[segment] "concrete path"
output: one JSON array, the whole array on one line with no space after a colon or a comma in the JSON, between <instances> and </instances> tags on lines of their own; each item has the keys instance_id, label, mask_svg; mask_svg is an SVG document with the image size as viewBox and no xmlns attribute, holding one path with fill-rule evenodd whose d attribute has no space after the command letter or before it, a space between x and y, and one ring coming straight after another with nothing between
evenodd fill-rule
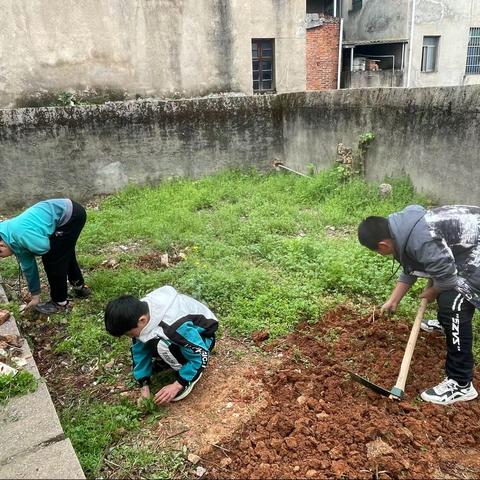
<instances>
[{"instance_id":1,"label":"concrete path","mask_svg":"<svg viewBox=\"0 0 480 480\"><path fill-rule=\"evenodd\" d=\"M85 477L70 441L66 439L48 390L39 373L27 342L23 339L22 350L22 357L26 359L29 364L24 368L40 379L37 390L33 393L22 396L14 397L8 401L7 406L0 406L0 479L84 479ZM19 334L15 320L12 315L9 320L0 326L0 334ZM0 284L0 303L8 303L3 289Z\"/></svg>"}]
</instances>

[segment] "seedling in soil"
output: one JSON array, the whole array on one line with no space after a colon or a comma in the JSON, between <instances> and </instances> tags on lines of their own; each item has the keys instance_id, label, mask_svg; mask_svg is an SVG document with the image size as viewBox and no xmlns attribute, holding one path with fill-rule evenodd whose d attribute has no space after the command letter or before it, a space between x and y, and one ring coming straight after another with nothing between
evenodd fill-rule
<instances>
[{"instance_id":1,"label":"seedling in soil","mask_svg":"<svg viewBox=\"0 0 480 480\"><path fill-rule=\"evenodd\" d=\"M335 343L339 338L339 330L335 328L333 328L327 331L327 333L323 336L325 342L330 343Z\"/></svg>"},{"instance_id":2,"label":"seedling in soil","mask_svg":"<svg viewBox=\"0 0 480 480\"><path fill-rule=\"evenodd\" d=\"M292 359L297 363L301 363L303 364L305 368L309 368L310 364L309 360L303 353L297 345L296 344L293 348L292 353Z\"/></svg>"}]
</instances>

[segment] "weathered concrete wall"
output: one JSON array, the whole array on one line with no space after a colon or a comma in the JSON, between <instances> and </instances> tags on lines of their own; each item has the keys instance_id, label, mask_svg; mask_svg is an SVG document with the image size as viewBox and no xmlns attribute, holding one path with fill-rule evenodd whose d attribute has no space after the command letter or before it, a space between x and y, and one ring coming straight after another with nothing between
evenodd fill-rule
<instances>
[{"instance_id":1,"label":"weathered concrete wall","mask_svg":"<svg viewBox=\"0 0 480 480\"><path fill-rule=\"evenodd\" d=\"M85 200L97 194L114 192L130 182L138 184L153 183L170 176L198 176L212 173L229 167L269 169L274 158L305 172L311 163L322 169L332 165L338 142L354 147L360 134L371 131L377 136L368 154L367 175L370 180L382 180L386 176L409 175L417 189L444 203L480 203L480 151L477 144L480 136L480 86L418 89L383 89L349 90L238 97L223 97L165 102L129 102L87 107L0 110L0 189L2 193L0 211L27 205L42 198L68 195L78 200Z\"/></svg>"},{"instance_id":2,"label":"weathered concrete wall","mask_svg":"<svg viewBox=\"0 0 480 480\"><path fill-rule=\"evenodd\" d=\"M310 162L322 166L328 165L335 156L336 145L340 142L352 147L356 147L359 134L372 131L376 137L369 150L366 171L367 179L380 181L389 176L408 175L418 191L425 193L441 203L480 204L480 151L477 144L480 136L480 86L465 87L402 89L378 89L348 90L290 95L291 104L286 111L284 136L286 140L284 154L289 166L301 168Z\"/></svg>"},{"instance_id":3,"label":"weathered concrete wall","mask_svg":"<svg viewBox=\"0 0 480 480\"><path fill-rule=\"evenodd\" d=\"M347 70L343 72L345 84L348 85L348 88L353 88L357 89L362 88L374 88L397 87L402 87L404 75L403 71L384 70L372 71L369 70L365 71L357 71L351 72Z\"/></svg>"},{"instance_id":4,"label":"weathered concrete wall","mask_svg":"<svg viewBox=\"0 0 480 480\"><path fill-rule=\"evenodd\" d=\"M344 41L349 42L355 42L381 40L389 40L404 39L408 38L409 0L363 0L363 5L361 9L357 11L352 11L352 0L342 0L342 14L344 18Z\"/></svg>"},{"instance_id":5,"label":"weathered concrete wall","mask_svg":"<svg viewBox=\"0 0 480 480\"><path fill-rule=\"evenodd\" d=\"M114 89L125 90L129 96L197 96L215 92L234 91L252 93L251 38L275 38L276 92L305 90L305 0L17 0L0 0L0 107L11 107L27 95L38 92L95 89Z\"/></svg>"},{"instance_id":6,"label":"weathered concrete wall","mask_svg":"<svg viewBox=\"0 0 480 480\"><path fill-rule=\"evenodd\" d=\"M82 200L97 194L114 192L131 182L137 184L154 183L165 177L180 176L199 176L215 172L223 168L267 166L282 150L282 118L275 106L279 100L274 96L262 95L243 97L219 97L193 100L163 101L138 101L83 107L0 110L0 190L2 194L1 208L9 208L30 203L45 197L70 195Z\"/></svg>"}]
</instances>

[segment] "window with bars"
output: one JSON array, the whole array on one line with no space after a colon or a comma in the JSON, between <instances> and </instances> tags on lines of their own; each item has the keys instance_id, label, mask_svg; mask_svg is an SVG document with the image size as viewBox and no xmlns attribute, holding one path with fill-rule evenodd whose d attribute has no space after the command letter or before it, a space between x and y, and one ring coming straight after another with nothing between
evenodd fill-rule
<instances>
[{"instance_id":1,"label":"window with bars","mask_svg":"<svg viewBox=\"0 0 480 480\"><path fill-rule=\"evenodd\" d=\"M424 36L423 39L422 55L421 72L435 72L437 69L437 56L438 52L439 36Z\"/></svg>"},{"instance_id":2,"label":"window with bars","mask_svg":"<svg viewBox=\"0 0 480 480\"><path fill-rule=\"evenodd\" d=\"M466 66L465 74L480 74L480 27L471 27L469 35L469 41L467 49L467 53Z\"/></svg>"},{"instance_id":3,"label":"window with bars","mask_svg":"<svg viewBox=\"0 0 480 480\"><path fill-rule=\"evenodd\" d=\"M252 39L252 60L253 82L253 92L263 92L274 91L274 39Z\"/></svg>"}]
</instances>

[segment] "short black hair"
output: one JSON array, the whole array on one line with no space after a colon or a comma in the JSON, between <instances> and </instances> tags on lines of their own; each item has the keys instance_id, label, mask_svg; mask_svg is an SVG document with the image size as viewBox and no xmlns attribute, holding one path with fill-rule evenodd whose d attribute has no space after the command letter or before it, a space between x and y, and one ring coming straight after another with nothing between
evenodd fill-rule
<instances>
[{"instance_id":1,"label":"short black hair","mask_svg":"<svg viewBox=\"0 0 480 480\"><path fill-rule=\"evenodd\" d=\"M147 303L131 295L124 295L110 301L106 307L104 320L106 329L112 336L120 337L130 330L137 327L139 319L142 315L148 314L149 311Z\"/></svg>"},{"instance_id":2,"label":"short black hair","mask_svg":"<svg viewBox=\"0 0 480 480\"><path fill-rule=\"evenodd\" d=\"M380 242L387 239L392 239L392 238L387 218L379 216L369 216L360 223L358 229L358 239L361 244L371 250L376 251Z\"/></svg>"}]
</instances>

